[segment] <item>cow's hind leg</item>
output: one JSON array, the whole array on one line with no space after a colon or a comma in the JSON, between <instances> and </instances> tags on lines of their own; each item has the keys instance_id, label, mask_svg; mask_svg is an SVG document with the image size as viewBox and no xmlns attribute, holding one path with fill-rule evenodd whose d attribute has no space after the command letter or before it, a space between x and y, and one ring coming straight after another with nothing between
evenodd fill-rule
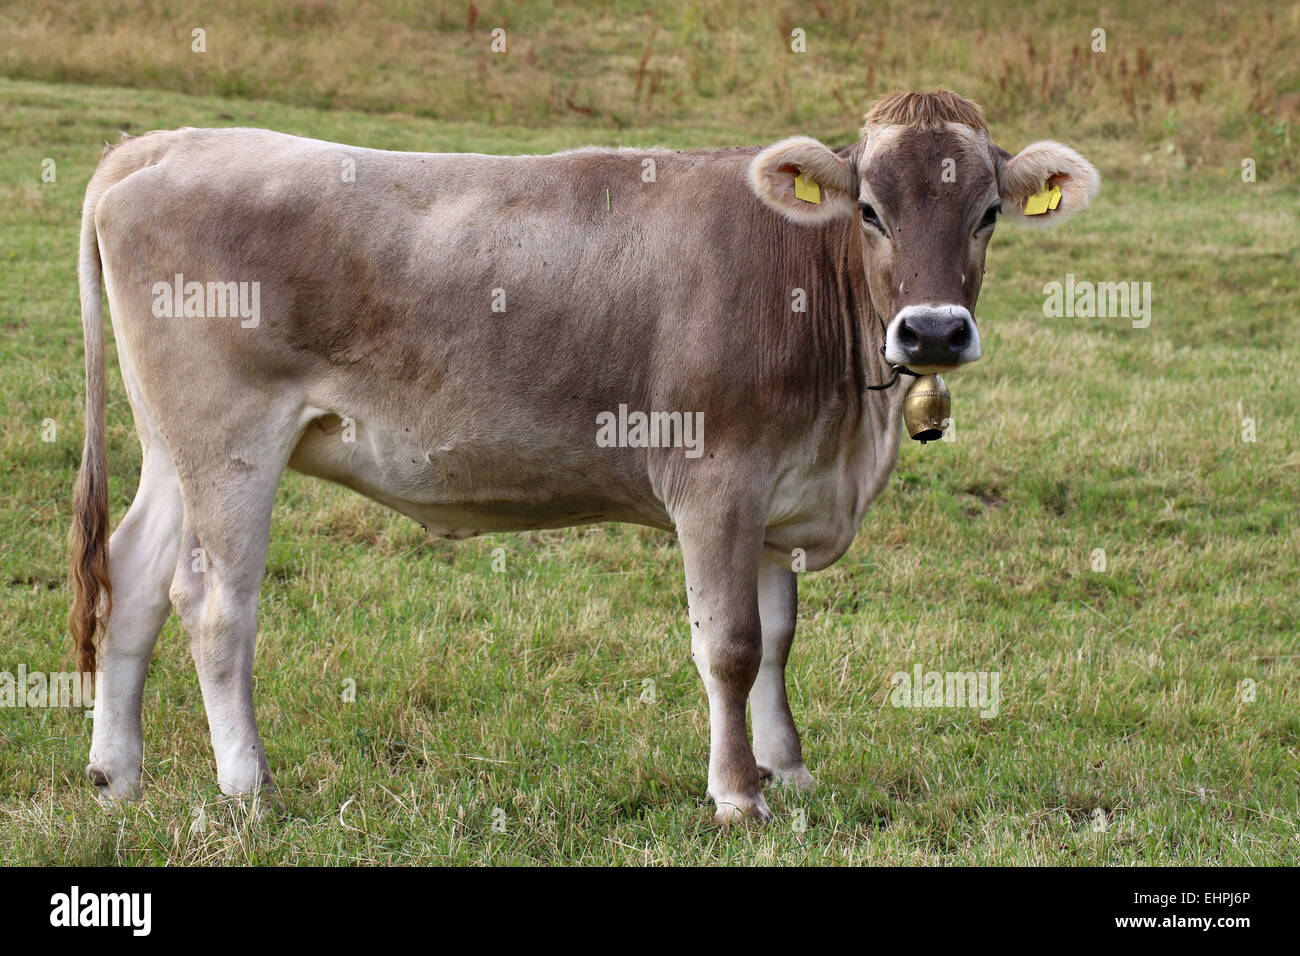
<instances>
[{"instance_id":1,"label":"cow's hind leg","mask_svg":"<svg viewBox=\"0 0 1300 956\"><path fill-rule=\"evenodd\" d=\"M762 634L762 656L759 671L749 697L753 730L753 749L760 773L779 784L809 789L815 784L804 763L799 735L793 720L786 691L785 670L795 630L797 606L797 577L793 571L766 560L760 563L758 578L758 595Z\"/></svg>"},{"instance_id":2,"label":"cow's hind leg","mask_svg":"<svg viewBox=\"0 0 1300 956\"><path fill-rule=\"evenodd\" d=\"M168 584L174 571L181 534L182 503L179 486L169 453L157 443L145 447L140 483L132 505L110 540L110 573L114 598L106 633L100 646L91 749L87 771L103 799L132 799L139 795L142 772L142 695L150 657L171 608L168 598Z\"/></svg>"},{"instance_id":3,"label":"cow's hind leg","mask_svg":"<svg viewBox=\"0 0 1300 956\"><path fill-rule=\"evenodd\" d=\"M253 705L253 669L260 585L265 570L272 506L278 482L301 427L284 421L278 429L260 421L256 425L223 427L219 430L239 445L218 456L207 449L201 459L186 459L178 452L184 502L184 524L180 551L170 594L188 634L204 700L221 790L232 797L273 790L272 778L256 723Z\"/></svg>"},{"instance_id":4,"label":"cow's hind leg","mask_svg":"<svg viewBox=\"0 0 1300 956\"><path fill-rule=\"evenodd\" d=\"M736 515L699 514L678 521L678 533L684 555L693 657L709 697L710 749L707 792L716 804L715 821L723 824L748 817L769 820L773 817L761 793L761 780L746 728L746 700L760 667L762 644L756 583L761 542L761 526Z\"/></svg>"}]
</instances>

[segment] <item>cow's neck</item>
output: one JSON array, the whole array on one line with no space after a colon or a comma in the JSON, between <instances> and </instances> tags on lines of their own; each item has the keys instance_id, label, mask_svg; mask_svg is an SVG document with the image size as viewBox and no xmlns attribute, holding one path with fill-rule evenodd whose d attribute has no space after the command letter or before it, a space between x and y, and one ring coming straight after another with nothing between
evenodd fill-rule
<instances>
[{"instance_id":1,"label":"cow's neck","mask_svg":"<svg viewBox=\"0 0 1300 956\"><path fill-rule=\"evenodd\" d=\"M885 323L872 304L862 256L861 230L855 221L836 231L831 251L836 266L826 280L834 284L819 298L824 307L815 311L813 321L819 323L818 338L824 342L835 342L834 352L841 371L834 378L834 402L842 408L842 426L851 431L864 427L877 429L883 417L901 413L902 399L912 379L903 375L888 388L876 389L896 376L893 370L883 357L882 350L885 343Z\"/></svg>"},{"instance_id":2,"label":"cow's neck","mask_svg":"<svg viewBox=\"0 0 1300 956\"><path fill-rule=\"evenodd\" d=\"M844 443L841 455L858 488L853 507L855 523L859 521L868 504L882 492L897 462L900 442L902 401L912 379L901 375L897 376L881 354L885 336L885 322L872 305L862 253L861 227L853 220L839 235L836 252L841 293L834 298L838 308L821 317L829 333L832 326L841 338L846 370L838 387L843 409L838 429ZM895 377L893 385L883 389L871 388L888 382Z\"/></svg>"},{"instance_id":3,"label":"cow's neck","mask_svg":"<svg viewBox=\"0 0 1300 956\"><path fill-rule=\"evenodd\" d=\"M867 387L888 381L893 374L879 353L882 337L879 318L872 309L859 244L851 231L860 227L851 222L847 229L786 229L780 253L786 273L802 274L811 308L806 315L784 314L781 323L767 325L773 337L766 342L765 367L769 377L763 397L773 404L786 424L783 467L773 494L772 517L779 530L769 529L769 546L804 548L810 571L829 566L850 547L868 505L882 492L898 458L903 393L911 379L904 378L885 390L872 391ZM789 436L803 436L797 447L789 447Z\"/></svg>"}]
</instances>

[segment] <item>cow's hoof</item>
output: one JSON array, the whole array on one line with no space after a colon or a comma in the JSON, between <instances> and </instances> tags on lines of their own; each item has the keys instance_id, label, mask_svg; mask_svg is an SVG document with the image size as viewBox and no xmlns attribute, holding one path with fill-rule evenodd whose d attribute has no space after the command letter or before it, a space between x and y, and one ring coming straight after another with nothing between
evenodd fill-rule
<instances>
[{"instance_id":1,"label":"cow's hoof","mask_svg":"<svg viewBox=\"0 0 1300 956\"><path fill-rule=\"evenodd\" d=\"M767 781L775 786L804 791L810 791L816 788L816 781L804 764L792 767L769 770L760 769Z\"/></svg>"},{"instance_id":2,"label":"cow's hoof","mask_svg":"<svg viewBox=\"0 0 1300 956\"><path fill-rule=\"evenodd\" d=\"M258 823L263 822L284 811L284 805L275 789L263 789L245 799L248 803L251 820Z\"/></svg>"},{"instance_id":3,"label":"cow's hoof","mask_svg":"<svg viewBox=\"0 0 1300 956\"><path fill-rule=\"evenodd\" d=\"M224 784L220 785L223 795L219 803L236 808L254 822L262 822L285 808L280 799L269 774L264 774L261 782L257 787L242 791Z\"/></svg>"},{"instance_id":4,"label":"cow's hoof","mask_svg":"<svg viewBox=\"0 0 1300 956\"><path fill-rule=\"evenodd\" d=\"M141 794L140 777L127 774L109 774L92 762L86 769L86 774L96 788L96 800L102 804L109 805L137 800Z\"/></svg>"},{"instance_id":5,"label":"cow's hoof","mask_svg":"<svg viewBox=\"0 0 1300 956\"><path fill-rule=\"evenodd\" d=\"M211 804L215 808L222 808L232 815L235 821L250 824L259 824L268 820L285 809L276 791L263 789L251 794L223 794Z\"/></svg>"},{"instance_id":6,"label":"cow's hoof","mask_svg":"<svg viewBox=\"0 0 1300 956\"><path fill-rule=\"evenodd\" d=\"M756 820L762 822L771 822L774 817L761 794L753 798L741 797L729 797L713 798L717 808L713 819L717 825L725 826L747 820Z\"/></svg>"}]
</instances>

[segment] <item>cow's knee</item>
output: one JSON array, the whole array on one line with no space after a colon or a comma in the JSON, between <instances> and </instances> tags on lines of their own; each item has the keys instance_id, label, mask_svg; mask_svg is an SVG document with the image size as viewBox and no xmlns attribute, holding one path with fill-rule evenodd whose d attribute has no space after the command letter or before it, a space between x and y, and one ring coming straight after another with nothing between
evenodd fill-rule
<instances>
[{"instance_id":1,"label":"cow's knee","mask_svg":"<svg viewBox=\"0 0 1300 956\"><path fill-rule=\"evenodd\" d=\"M737 626L714 628L697 642L697 654L702 653L704 659L700 663L707 667L709 676L728 688L747 693L758 675L763 657L763 646L761 630L757 621Z\"/></svg>"}]
</instances>

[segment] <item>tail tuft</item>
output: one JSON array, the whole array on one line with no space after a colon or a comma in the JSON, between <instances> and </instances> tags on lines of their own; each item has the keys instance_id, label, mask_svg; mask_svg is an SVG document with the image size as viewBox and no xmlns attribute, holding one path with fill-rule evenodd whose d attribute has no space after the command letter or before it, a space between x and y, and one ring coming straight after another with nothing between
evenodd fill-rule
<instances>
[{"instance_id":1,"label":"tail tuft","mask_svg":"<svg viewBox=\"0 0 1300 956\"><path fill-rule=\"evenodd\" d=\"M102 272L95 227L92 183L83 210L79 274L86 367L86 431L81 465L74 492L74 520L70 536L69 584L73 598L68 620L73 637L80 672L93 674L97 668L97 637L107 626L112 600L109 566L109 515L102 296Z\"/></svg>"},{"instance_id":2,"label":"tail tuft","mask_svg":"<svg viewBox=\"0 0 1300 956\"><path fill-rule=\"evenodd\" d=\"M79 671L93 674L97 668L97 635L106 628L112 602L108 555L108 498L105 474L94 467L83 464L74 492L75 514L70 540L69 584L74 596L68 619L74 642Z\"/></svg>"}]
</instances>

